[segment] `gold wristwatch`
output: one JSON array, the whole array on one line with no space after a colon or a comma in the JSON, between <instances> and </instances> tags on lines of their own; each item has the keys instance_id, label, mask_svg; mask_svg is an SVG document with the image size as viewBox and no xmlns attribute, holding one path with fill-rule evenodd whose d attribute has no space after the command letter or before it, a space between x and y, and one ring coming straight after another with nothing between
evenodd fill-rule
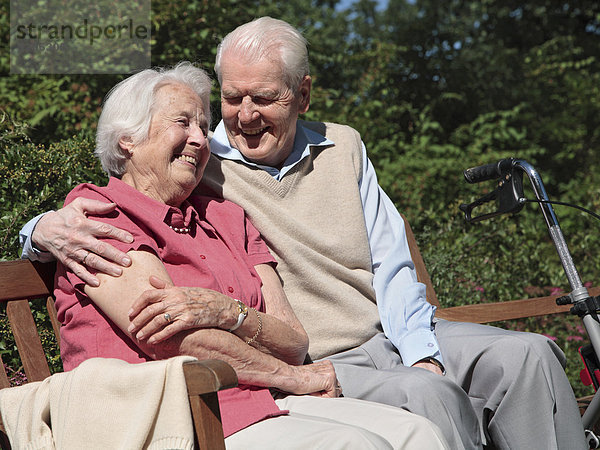
<instances>
[{"instance_id":1,"label":"gold wristwatch","mask_svg":"<svg viewBox=\"0 0 600 450\"><path fill-rule=\"evenodd\" d=\"M246 318L248 314L248 308L244 303L237 299L234 299L237 305L239 313L237 322L233 327L228 330L229 332L233 332L241 326L243 322Z\"/></svg>"}]
</instances>

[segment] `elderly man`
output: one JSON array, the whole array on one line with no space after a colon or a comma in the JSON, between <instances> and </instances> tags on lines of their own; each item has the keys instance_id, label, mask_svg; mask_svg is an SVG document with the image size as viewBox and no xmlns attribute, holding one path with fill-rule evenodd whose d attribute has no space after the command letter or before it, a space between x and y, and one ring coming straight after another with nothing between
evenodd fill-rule
<instances>
[{"instance_id":1,"label":"elderly man","mask_svg":"<svg viewBox=\"0 0 600 450\"><path fill-rule=\"evenodd\" d=\"M403 220L379 186L359 134L349 127L328 123L307 123L297 118L309 108L311 87L306 42L296 30L285 22L265 17L236 28L219 46L215 67L221 87L223 121L217 126L211 144L212 156L207 167L201 189L242 205L278 260L278 271L288 298L310 338L309 353L313 359L329 358L333 363L345 395L398 406L429 418L441 428L452 448L481 448L483 444L504 449L549 448L586 448L575 399L563 370L564 356L554 343L540 335L512 332L491 327L434 320L434 308L426 302L425 287L417 281L406 241ZM126 256L93 237L109 235L125 240L130 238L126 232L106 227L84 218L84 213L109 209L113 206L79 201L68 208L42 216L31 238L39 249L32 248L29 238L36 221L29 222L22 233L27 257L46 249L91 283L98 282L83 266L118 275L119 267L110 260L127 266Z\"/></svg>"}]
</instances>

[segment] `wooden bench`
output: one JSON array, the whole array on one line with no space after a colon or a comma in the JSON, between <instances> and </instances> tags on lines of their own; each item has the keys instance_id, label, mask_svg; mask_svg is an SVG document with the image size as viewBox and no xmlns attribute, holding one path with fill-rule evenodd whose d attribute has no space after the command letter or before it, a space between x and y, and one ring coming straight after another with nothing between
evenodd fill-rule
<instances>
[{"instance_id":1,"label":"wooden bench","mask_svg":"<svg viewBox=\"0 0 600 450\"><path fill-rule=\"evenodd\" d=\"M39 381L50 375L48 365L30 309L28 300L43 298L46 303L57 340L60 339L58 322L51 294L53 290L54 265L34 263L22 260L0 262L0 301L7 303L6 311L19 351L28 381ZM224 445L216 391L237 385L236 375L231 367L220 361L201 361L184 367L197 439L200 448L223 449ZM555 305L556 296L444 308L440 305L413 233L408 222L404 218L409 246L419 281L427 285L427 300L437 307L436 316L448 320L484 323L566 312L570 307ZM0 388L9 387L9 380L4 368L0 373ZM5 435L0 434L0 443L3 448L9 448ZM590 295L600 295L600 288L590 289Z\"/></svg>"},{"instance_id":2,"label":"wooden bench","mask_svg":"<svg viewBox=\"0 0 600 450\"><path fill-rule=\"evenodd\" d=\"M45 302L57 341L60 344L59 326L52 296L53 291L55 264L41 264L23 260L0 262L0 302L6 303L6 313L22 362L27 381L40 381L51 375L49 368L28 301L40 301ZM225 449L217 392L237 385L237 376L232 367L222 361L216 360L189 362L183 366L194 425L197 447L203 449ZM0 389L10 387L10 382L3 364L0 373ZM0 421L0 446L4 449L9 449L10 445Z\"/></svg>"}]
</instances>

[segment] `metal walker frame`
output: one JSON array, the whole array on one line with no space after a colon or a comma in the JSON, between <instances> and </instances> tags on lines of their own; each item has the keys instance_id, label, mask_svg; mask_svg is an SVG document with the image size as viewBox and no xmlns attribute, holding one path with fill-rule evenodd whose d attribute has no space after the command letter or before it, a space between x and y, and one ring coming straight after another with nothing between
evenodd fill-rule
<instances>
[{"instance_id":1,"label":"metal walker frame","mask_svg":"<svg viewBox=\"0 0 600 450\"><path fill-rule=\"evenodd\" d=\"M523 194L523 174L527 175L539 204L552 240L555 246L572 291L569 295L557 299L558 304L572 304L571 313L580 317L590 341L590 345L583 348L581 353L587 370L596 388L596 393L582 417L583 425L590 448L600 448L600 440L591 429L600 419L600 323L598 315L600 308L600 297L590 297L587 289L582 283L573 261L540 175L534 167L524 160L509 158L495 163L468 169L464 171L465 180L470 183L476 183L487 180L497 179L498 185L494 191L469 204L462 204L459 209L464 212L467 223L476 222L503 214L520 212L526 200ZM495 200L498 207L496 211L472 217L472 209Z\"/></svg>"}]
</instances>

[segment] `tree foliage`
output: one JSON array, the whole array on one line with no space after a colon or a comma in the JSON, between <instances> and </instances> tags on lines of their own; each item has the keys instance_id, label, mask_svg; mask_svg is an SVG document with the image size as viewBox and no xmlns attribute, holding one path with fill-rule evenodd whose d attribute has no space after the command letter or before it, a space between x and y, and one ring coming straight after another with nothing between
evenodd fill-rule
<instances>
[{"instance_id":1,"label":"tree foliage","mask_svg":"<svg viewBox=\"0 0 600 450\"><path fill-rule=\"evenodd\" d=\"M536 207L528 206L519 216L466 227L457 209L459 203L471 200L493 185L470 187L462 182L462 169L512 155L527 160L539 169L552 197L598 211L600 204L600 6L596 1L434 0L388 0L384 6L373 0L357 0L350 4L336 0L291 0L286 2L246 0L153 0L152 5L152 65L170 65L182 60L194 60L211 72L217 43L237 25L264 14L283 19L302 30L309 42L313 89L310 109L305 118L347 123L359 130L378 173L380 184L410 221L417 235L439 296L444 305L501 300L549 292L553 288L569 289ZM125 75L58 75L18 76L9 74L8 31L9 24L8 1L0 2L0 25L4 38L0 42L0 104L3 109L0 164L0 197L3 202L1 246L2 258L16 257L16 232L25 219L44 209L56 207L73 184L99 175L90 156L93 135L103 97ZM600 273L595 250L600 242L597 224L575 210L557 209L564 232L584 281L594 283ZM512 324L558 335L562 346L570 349L577 339L575 323L565 321ZM218 85L212 95L215 124L219 116ZM570 376L578 371L575 353L571 349Z\"/></svg>"}]
</instances>

